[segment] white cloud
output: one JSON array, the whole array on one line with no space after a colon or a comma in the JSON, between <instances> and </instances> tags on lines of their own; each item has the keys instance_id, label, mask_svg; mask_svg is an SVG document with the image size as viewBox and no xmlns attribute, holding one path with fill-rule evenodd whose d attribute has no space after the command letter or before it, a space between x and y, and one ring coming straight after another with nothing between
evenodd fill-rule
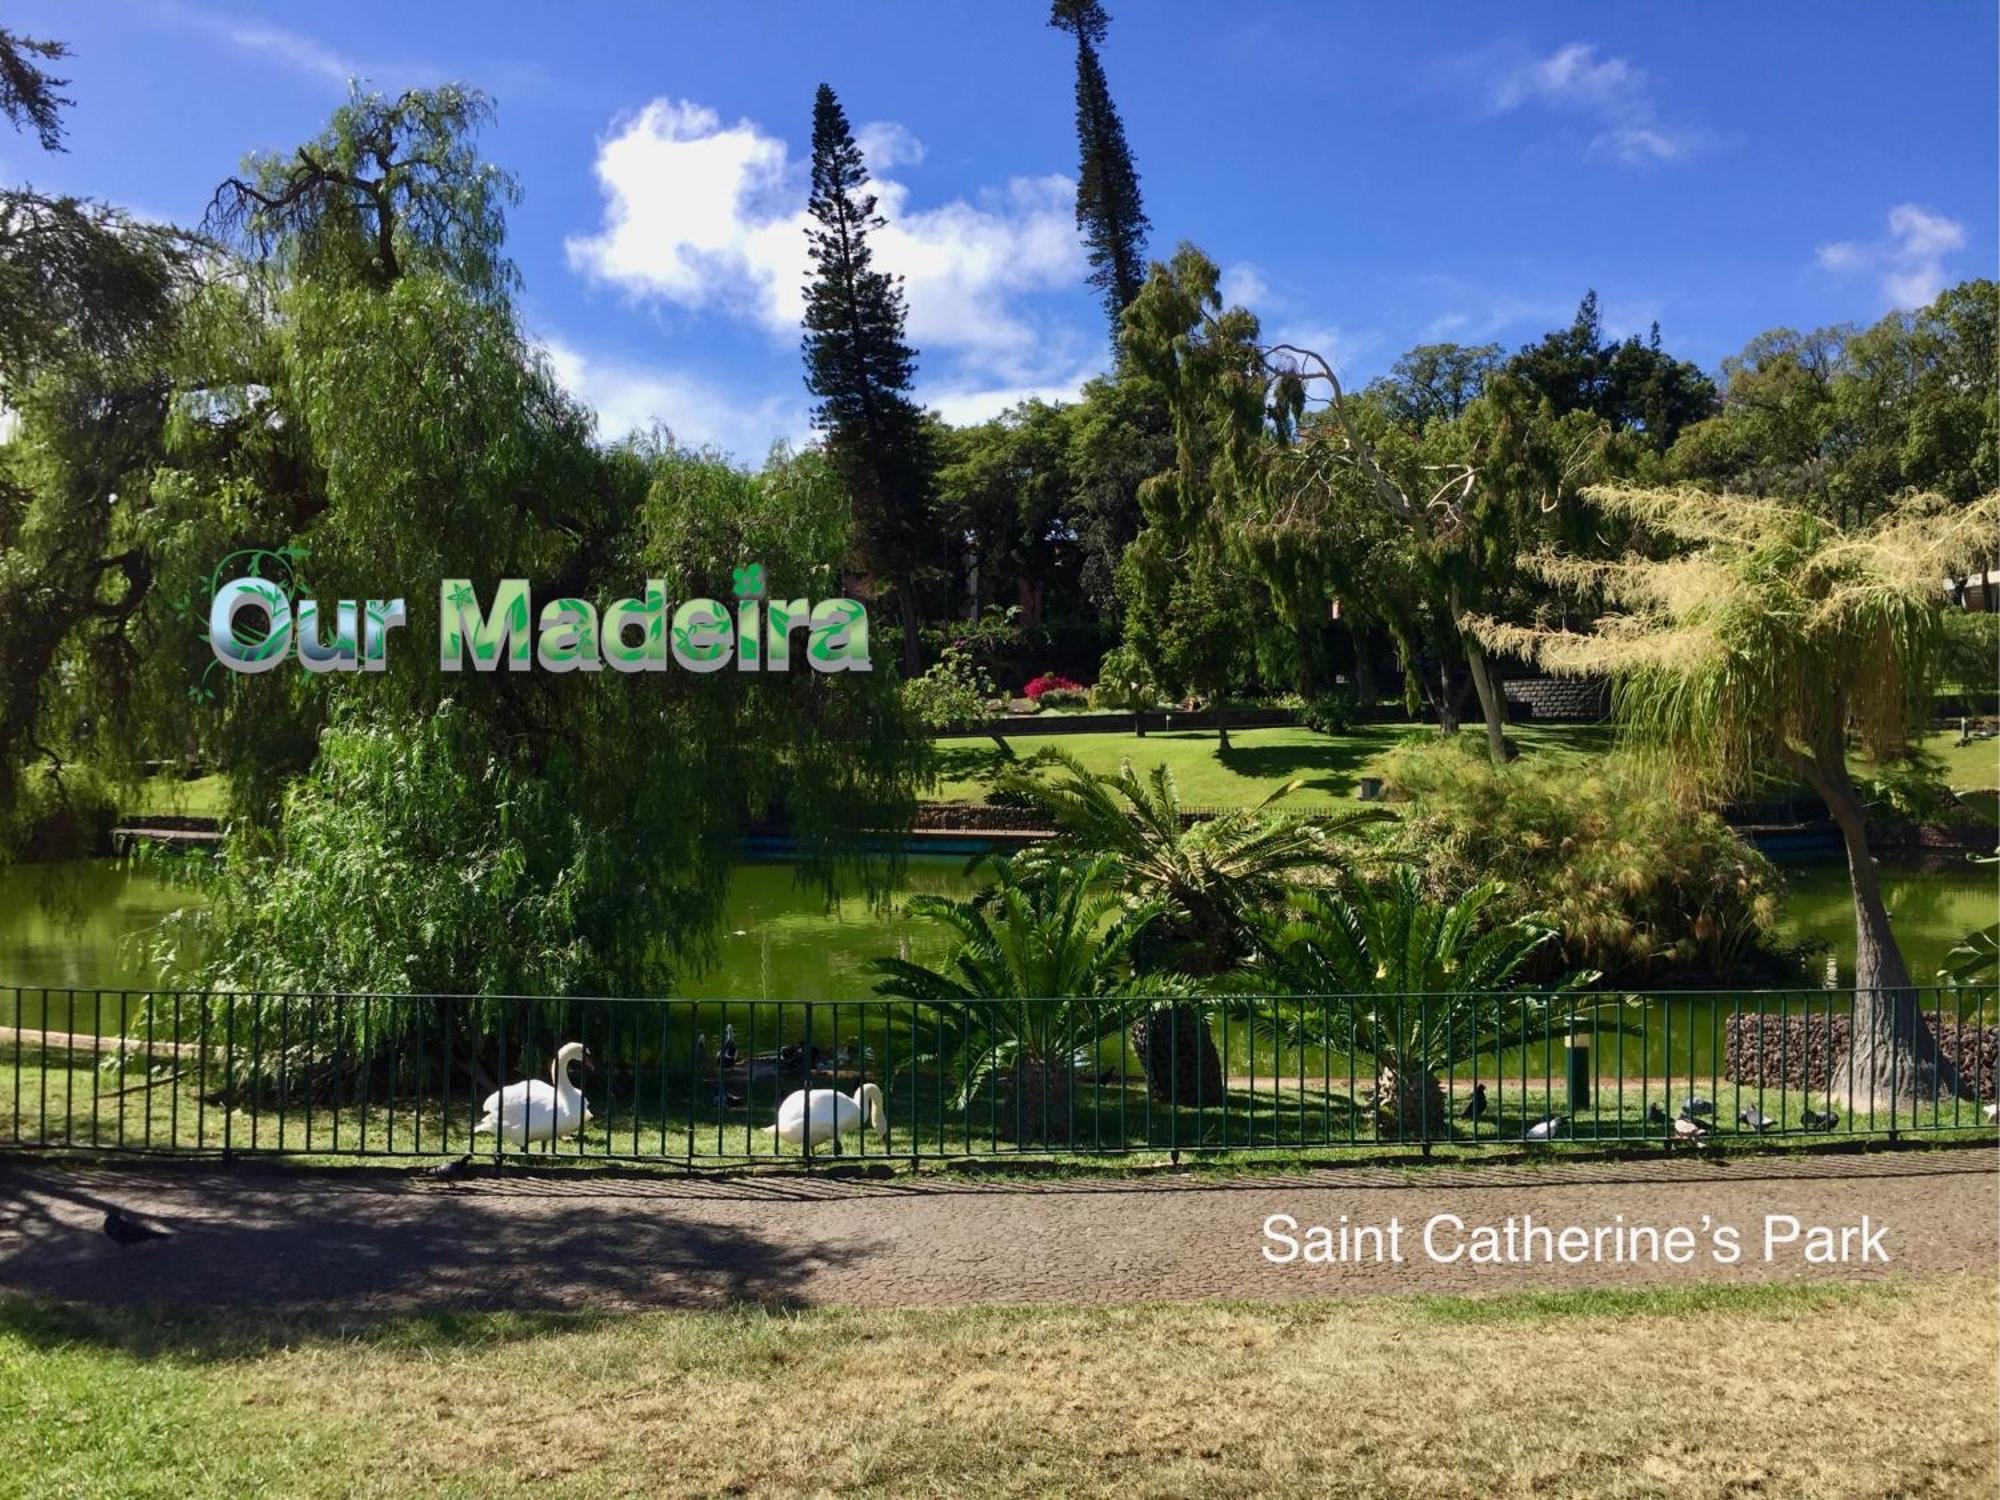
<instances>
[{"instance_id":1,"label":"white cloud","mask_svg":"<svg viewBox=\"0 0 2000 1500\"><path fill-rule=\"evenodd\" d=\"M925 403L951 424L962 425L986 421L1026 401L1038 400L1050 403L1068 403L1077 399L1084 384L1100 371L1085 366L1072 372L1066 377L1032 384L992 387L944 388L926 392Z\"/></svg>"},{"instance_id":2,"label":"white cloud","mask_svg":"<svg viewBox=\"0 0 2000 1500\"><path fill-rule=\"evenodd\" d=\"M1814 261L1820 269L1836 274L1878 272L1882 294L1892 308L1914 308L1931 302L1951 279L1945 265L1946 257L1964 247L1967 235L1963 224L1911 202L1894 206L1887 215L1887 235L1872 241L1839 240L1817 247Z\"/></svg>"},{"instance_id":3,"label":"white cloud","mask_svg":"<svg viewBox=\"0 0 2000 1500\"><path fill-rule=\"evenodd\" d=\"M539 345L561 385L596 413L599 437L611 442L658 424L668 429L679 443L696 448L711 447L750 467L757 467L776 440L802 447L811 436L803 388L796 399L773 396L750 400L725 390L707 376L638 363L594 357L560 339L546 338Z\"/></svg>"},{"instance_id":4,"label":"white cloud","mask_svg":"<svg viewBox=\"0 0 2000 1500\"><path fill-rule=\"evenodd\" d=\"M267 59L278 65L346 89L350 81L386 77L411 85L433 84L443 80L443 71L427 64L367 62L341 53L305 34L279 26L213 13L187 5L167 4L162 13L179 23L213 35L236 49Z\"/></svg>"},{"instance_id":5,"label":"white cloud","mask_svg":"<svg viewBox=\"0 0 2000 1500\"><path fill-rule=\"evenodd\" d=\"M1585 148L1586 155L1631 167L1682 161L1708 143L1707 133L1690 127L1668 125L1660 121L1651 83L1645 72L1622 57L1603 56L1593 44L1572 41L1546 56L1527 55L1517 49L1492 51L1461 60L1453 72L1474 78L1484 89L1487 111L1499 115L1533 107L1573 114L1590 121L1595 129Z\"/></svg>"},{"instance_id":6,"label":"white cloud","mask_svg":"<svg viewBox=\"0 0 2000 1500\"><path fill-rule=\"evenodd\" d=\"M1219 292L1225 306L1243 306L1254 311L1261 305L1268 305L1273 300L1273 293L1260 268L1251 262L1236 262L1224 268L1220 277Z\"/></svg>"},{"instance_id":7,"label":"white cloud","mask_svg":"<svg viewBox=\"0 0 2000 1500\"><path fill-rule=\"evenodd\" d=\"M599 231L570 238L565 245L571 266L597 281L686 308L749 319L779 338L796 336L808 274L805 166L792 160L785 142L746 119L725 126L716 111L694 102L658 99L618 125L600 145L595 170L606 199ZM1074 334L1043 327L1021 301L1025 294L1078 286L1087 268L1074 223L1074 183L1062 176L1018 177L970 202L962 198L934 207L916 208L905 184L880 174L889 165L916 161L922 145L898 126L879 123L864 127L860 140L871 159L878 212L888 221L870 236L877 266L905 277L909 338L920 349L975 357L1005 382L1045 379L1055 359L1074 356Z\"/></svg>"},{"instance_id":8,"label":"white cloud","mask_svg":"<svg viewBox=\"0 0 2000 1500\"><path fill-rule=\"evenodd\" d=\"M865 123L855 131L855 141L863 156L871 175L877 176L899 165L922 163L926 150L921 140L899 123L886 121Z\"/></svg>"}]
</instances>

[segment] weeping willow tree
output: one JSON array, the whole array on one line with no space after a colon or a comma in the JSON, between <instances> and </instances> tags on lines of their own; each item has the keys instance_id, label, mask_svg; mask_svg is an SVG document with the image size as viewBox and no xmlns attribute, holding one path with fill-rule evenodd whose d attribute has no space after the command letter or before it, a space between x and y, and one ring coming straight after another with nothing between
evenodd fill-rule
<instances>
[{"instance_id":1,"label":"weeping willow tree","mask_svg":"<svg viewBox=\"0 0 2000 1500\"><path fill-rule=\"evenodd\" d=\"M1554 585L1604 602L1607 610L1588 632L1523 628L1475 617L1467 623L1489 647L1531 656L1552 674L1612 676L1619 715L1636 748L1654 757L1679 795L1708 802L1746 792L1760 773L1785 773L1805 783L1824 801L1846 844L1856 919L1856 998L1848 1053L1833 1075L1851 1088L1853 1108L1903 1106L1961 1091L1955 1067L1939 1054L1890 923L1848 757L1857 749L1879 760L1903 753L1925 725L1945 639L1945 580L1992 553L2000 520L2000 492L1958 509L1932 496L1911 496L1864 529L1848 530L1785 503L1682 489L1594 488L1588 496L1612 517L1628 522L1652 551L1600 563L1543 551L1523 563Z\"/></svg>"}]
</instances>

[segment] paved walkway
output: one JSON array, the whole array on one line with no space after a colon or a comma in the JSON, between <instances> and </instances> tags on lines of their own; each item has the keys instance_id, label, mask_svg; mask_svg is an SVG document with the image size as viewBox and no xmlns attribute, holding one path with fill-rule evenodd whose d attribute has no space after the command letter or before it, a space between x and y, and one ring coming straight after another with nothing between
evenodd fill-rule
<instances>
[{"instance_id":1,"label":"paved walkway","mask_svg":"<svg viewBox=\"0 0 2000 1500\"><path fill-rule=\"evenodd\" d=\"M2000 1153L1979 1149L1826 1157L1397 1170L1352 1168L1250 1178L1161 1177L1014 1182L770 1178L728 1181L574 1175L442 1183L402 1172L149 1164L108 1168L0 1159L0 1290L91 1301L388 1312L449 1307L540 1309L764 1303L882 1305L1334 1296L1992 1271L2000 1264ZM1621 1226L1687 1227L1700 1247L1691 1263L1597 1261L1484 1265L1430 1259L1419 1238L1425 1221L1452 1213L1471 1230L1530 1216L1536 1225L1602 1231L1601 1254L1615 1256ZM1400 1223L1403 1261L1277 1266L1265 1259L1267 1215L1332 1227ZM1804 1238L1763 1259L1766 1215L1792 1215L1803 1228L1871 1225L1887 1258L1820 1266L1803 1261ZM112 1204L171 1229L172 1238L122 1250L98 1231ZM1709 1258L1715 1227L1739 1230L1742 1260L1721 1266ZM1467 1239L1448 1227L1435 1240L1440 1253Z\"/></svg>"}]
</instances>

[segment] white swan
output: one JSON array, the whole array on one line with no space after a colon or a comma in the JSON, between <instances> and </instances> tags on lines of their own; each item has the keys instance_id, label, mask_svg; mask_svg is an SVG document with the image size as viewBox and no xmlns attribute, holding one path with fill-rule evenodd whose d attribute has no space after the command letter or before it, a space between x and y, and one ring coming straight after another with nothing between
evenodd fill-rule
<instances>
[{"instance_id":1,"label":"white swan","mask_svg":"<svg viewBox=\"0 0 2000 1500\"><path fill-rule=\"evenodd\" d=\"M579 1042L568 1042L557 1051L551 1070L553 1084L539 1080L519 1081L489 1095L482 1105L482 1117L473 1129L473 1134L497 1134L516 1147L578 1134L592 1118L586 1100L570 1077L570 1065L580 1060L587 1069L591 1064L586 1048Z\"/></svg>"},{"instance_id":2,"label":"white swan","mask_svg":"<svg viewBox=\"0 0 2000 1500\"><path fill-rule=\"evenodd\" d=\"M830 1089L795 1090L779 1104L777 1123L765 1131L797 1147L807 1144L808 1136L814 1148L847 1134L873 1129L887 1149L890 1137L881 1091L874 1083L862 1083L851 1097Z\"/></svg>"}]
</instances>

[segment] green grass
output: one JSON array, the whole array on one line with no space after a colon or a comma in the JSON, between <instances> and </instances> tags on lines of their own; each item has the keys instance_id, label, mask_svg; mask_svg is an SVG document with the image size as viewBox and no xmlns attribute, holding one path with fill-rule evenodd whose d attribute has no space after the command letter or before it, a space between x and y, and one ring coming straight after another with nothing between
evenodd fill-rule
<instances>
[{"instance_id":1,"label":"green grass","mask_svg":"<svg viewBox=\"0 0 2000 1500\"><path fill-rule=\"evenodd\" d=\"M226 811L228 800L228 779L221 775L209 775L189 780L170 776L155 776L144 779L121 811L121 818L132 819L164 815L179 816L221 817Z\"/></svg>"},{"instance_id":2,"label":"green grass","mask_svg":"<svg viewBox=\"0 0 2000 1500\"><path fill-rule=\"evenodd\" d=\"M1140 772L1161 763L1173 770L1183 801L1196 806L1249 806L1291 779L1304 783L1286 805L1301 808L1347 802L1355 796L1361 776L1379 773L1380 762L1402 742L1436 732L1421 725L1393 723L1358 726L1337 736L1298 727L1232 731L1230 752L1223 754L1214 730L1154 732L1142 737L1126 732L1017 737L1011 743L1022 760L1045 747L1058 747L1074 755L1092 772L1115 773L1127 758ZM965 736L938 739L940 766L937 783L925 794L934 801L970 803L983 800L1006 762L989 737ZM1955 731L1927 735L1922 747L1943 764L1945 783L1957 791L1988 792L2000 786L2000 740L1979 741L1960 747ZM1525 755L1600 755L1610 748L1615 734L1609 725L1523 725L1510 726L1509 735ZM1975 807L1995 800L1974 796Z\"/></svg>"},{"instance_id":3,"label":"green grass","mask_svg":"<svg viewBox=\"0 0 2000 1500\"><path fill-rule=\"evenodd\" d=\"M1178 1152L1184 1160L1338 1162L1427 1155L1412 1104L1403 1140L1379 1124L1370 1103L1374 1066L1313 1053L1302 1062L1294 1053L1278 1077L1235 1052L1222 1096L1172 1108L1150 1099L1135 1069L1109 1083L1082 1072L1043 1118L1008 1093L986 1088L961 1108L936 1072L899 1069L883 1081L891 1140L850 1138L841 1157L816 1147L815 1166L908 1170L916 1154L932 1169L949 1162L999 1170L1024 1160L1066 1167L1155 1164ZM436 1089L350 1083L334 1091L266 1090L255 1100L223 1093L225 1051L156 1061L152 1070L93 1066L93 1053L23 1042L0 1062L0 1143L81 1149L280 1155L311 1164L397 1155L494 1157L494 1139L471 1134L477 1095L459 1081L446 1108ZM1635 1065L1622 1084L1600 1077L1588 1106L1571 1108L1558 1047L1523 1064L1518 1055L1476 1070L1488 1087L1488 1117L1474 1125L1460 1118L1474 1075L1469 1065L1445 1080L1447 1120L1431 1130L1431 1147L1461 1160L1580 1150L1644 1151L1664 1145L1668 1129L1648 1119L1651 1107L1673 1116L1690 1093L1714 1101L1716 1127L1702 1149L1787 1149L1879 1135L1891 1128L1939 1140L1991 1140L1978 1105L1953 1100L1876 1118L1833 1100L1839 1119L1832 1132L1808 1129L1802 1114L1827 1108L1826 1092L1756 1086L1681 1067L1670 1078ZM802 1168L805 1152L764 1133L793 1080L762 1080L735 1107L688 1109L691 1083L684 1075L663 1081L650 1070L594 1073L586 1088L595 1120L581 1135L505 1155L521 1165ZM1548 1147L1527 1145L1527 1127L1556 1113L1575 1116L1565 1137ZM1752 1105L1777 1124L1769 1134L1736 1129L1737 1114Z\"/></svg>"},{"instance_id":4,"label":"green grass","mask_svg":"<svg viewBox=\"0 0 2000 1500\"><path fill-rule=\"evenodd\" d=\"M1977 740L1960 747L1956 730L1927 735L1922 744L1923 750L1943 763L1945 783L1955 791L1990 791L2000 787L2000 738Z\"/></svg>"},{"instance_id":5,"label":"green grass","mask_svg":"<svg viewBox=\"0 0 2000 1500\"><path fill-rule=\"evenodd\" d=\"M52 1500L105 1496L620 1496L637 1494L1110 1495L1133 1497L1353 1492L1460 1496L1991 1493L1996 1420L1986 1392L1998 1349L1991 1278L1963 1276L1849 1288L1774 1285L1447 1298L1041 1307L437 1314L386 1318L70 1308L0 1300L0 1491Z\"/></svg>"},{"instance_id":6,"label":"green grass","mask_svg":"<svg viewBox=\"0 0 2000 1500\"><path fill-rule=\"evenodd\" d=\"M1162 762L1173 770L1183 802L1199 806L1251 806L1290 779L1304 782L1286 805L1305 808L1353 798L1362 775L1373 774L1382 758L1411 736L1435 733L1421 726L1399 723L1362 725L1337 736L1294 727L1232 731L1230 752L1222 753L1214 731L1151 732L1142 738L1128 732L1021 737L1011 742L1022 759L1047 745L1075 754L1090 770L1111 773L1128 758L1140 772ZM938 740L941 766L938 784L926 795L944 802L975 802L984 798L1004 760L992 740L981 737L952 737ZM1596 725L1520 725L1508 732L1526 754L1601 752L1609 744L1610 730Z\"/></svg>"}]
</instances>

